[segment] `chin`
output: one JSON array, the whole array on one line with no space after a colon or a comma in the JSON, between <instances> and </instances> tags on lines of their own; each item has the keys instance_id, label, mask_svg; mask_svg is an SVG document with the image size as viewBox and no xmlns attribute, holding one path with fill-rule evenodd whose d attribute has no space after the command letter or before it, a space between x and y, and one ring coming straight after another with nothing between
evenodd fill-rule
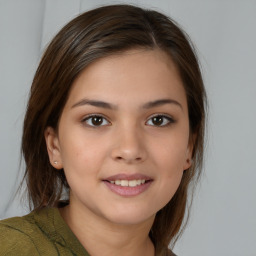
<instances>
[{"instance_id":1,"label":"chin","mask_svg":"<svg viewBox=\"0 0 256 256\"><path fill-rule=\"evenodd\" d=\"M109 221L115 224L122 225L136 225L149 221L153 221L155 217L155 214L144 213L141 211L130 211L126 209L123 211L117 211L114 213L105 215L105 218Z\"/></svg>"}]
</instances>

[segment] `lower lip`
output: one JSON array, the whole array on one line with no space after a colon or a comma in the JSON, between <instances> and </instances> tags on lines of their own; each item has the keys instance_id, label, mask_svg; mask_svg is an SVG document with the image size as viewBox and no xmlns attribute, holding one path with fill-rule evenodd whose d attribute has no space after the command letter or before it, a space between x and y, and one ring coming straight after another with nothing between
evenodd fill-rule
<instances>
[{"instance_id":1,"label":"lower lip","mask_svg":"<svg viewBox=\"0 0 256 256\"><path fill-rule=\"evenodd\" d=\"M110 190L115 193L121 196L127 197L136 196L142 193L147 190L152 183L152 181L149 181L143 184L139 185L135 187L123 186L113 184L107 181L103 181Z\"/></svg>"}]
</instances>

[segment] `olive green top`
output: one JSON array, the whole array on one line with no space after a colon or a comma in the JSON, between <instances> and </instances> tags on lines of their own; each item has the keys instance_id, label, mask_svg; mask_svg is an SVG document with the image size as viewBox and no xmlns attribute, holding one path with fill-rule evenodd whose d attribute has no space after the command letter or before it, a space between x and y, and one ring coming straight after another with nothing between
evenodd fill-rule
<instances>
[{"instance_id":1,"label":"olive green top","mask_svg":"<svg viewBox=\"0 0 256 256\"><path fill-rule=\"evenodd\" d=\"M22 256L26 255L33 256L74 256L89 256L89 255L63 219L60 214L58 208L45 208L39 211L34 211L29 214L22 217L14 217L0 221L0 256ZM171 256L176 256L169 249L166 255Z\"/></svg>"},{"instance_id":2,"label":"olive green top","mask_svg":"<svg viewBox=\"0 0 256 256\"><path fill-rule=\"evenodd\" d=\"M46 208L37 212L33 212L23 217L15 217L0 221L0 256L20 256L27 255L35 256L39 255L56 256L62 255L69 256L73 255L89 256L89 255L62 218L57 208Z\"/></svg>"}]
</instances>

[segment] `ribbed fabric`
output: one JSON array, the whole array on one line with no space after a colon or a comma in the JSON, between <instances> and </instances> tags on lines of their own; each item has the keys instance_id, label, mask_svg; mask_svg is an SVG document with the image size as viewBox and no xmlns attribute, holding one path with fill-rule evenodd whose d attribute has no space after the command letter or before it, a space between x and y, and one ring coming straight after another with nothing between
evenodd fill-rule
<instances>
[{"instance_id":1,"label":"ribbed fabric","mask_svg":"<svg viewBox=\"0 0 256 256\"><path fill-rule=\"evenodd\" d=\"M58 256L62 255L69 256L73 255L89 256L89 255L62 218L57 208L46 208L38 212L33 212L23 217L16 217L0 221L0 256L23 256L27 255L35 256L39 255L46 256Z\"/></svg>"}]
</instances>

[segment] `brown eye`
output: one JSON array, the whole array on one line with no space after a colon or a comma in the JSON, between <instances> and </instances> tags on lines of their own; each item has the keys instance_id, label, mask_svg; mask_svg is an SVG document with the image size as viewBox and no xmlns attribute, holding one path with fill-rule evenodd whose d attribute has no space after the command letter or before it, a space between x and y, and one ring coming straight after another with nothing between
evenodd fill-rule
<instances>
[{"instance_id":1,"label":"brown eye","mask_svg":"<svg viewBox=\"0 0 256 256\"><path fill-rule=\"evenodd\" d=\"M90 116L84 119L83 122L87 124L88 126L97 127L109 125L109 123L103 116L97 115L92 115L94 116Z\"/></svg>"},{"instance_id":2,"label":"brown eye","mask_svg":"<svg viewBox=\"0 0 256 256\"><path fill-rule=\"evenodd\" d=\"M170 123L174 123L174 121L171 117L163 115L157 115L152 117L147 121L147 123L145 124L152 126L156 126L161 127L169 125Z\"/></svg>"},{"instance_id":3,"label":"brown eye","mask_svg":"<svg viewBox=\"0 0 256 256\"><path fill-rule=\"evenodd\" d=\"M91 121L94 126L98 126L102 124L103 120L103 118L101 117L92 117L92 121Z\"/></svg>"},{"instance_id":4,"label":"brown eye","mask_svg":"<svg viewBox=\"0 0 256 256\"><path fill-rule=\"evenodd\" d=\"M158 117L153 117L152 119L152 123L157 126L158 126L162 125L163 121L164 121L162 116L156 116Z\"/></svg>"}]
</instances>

